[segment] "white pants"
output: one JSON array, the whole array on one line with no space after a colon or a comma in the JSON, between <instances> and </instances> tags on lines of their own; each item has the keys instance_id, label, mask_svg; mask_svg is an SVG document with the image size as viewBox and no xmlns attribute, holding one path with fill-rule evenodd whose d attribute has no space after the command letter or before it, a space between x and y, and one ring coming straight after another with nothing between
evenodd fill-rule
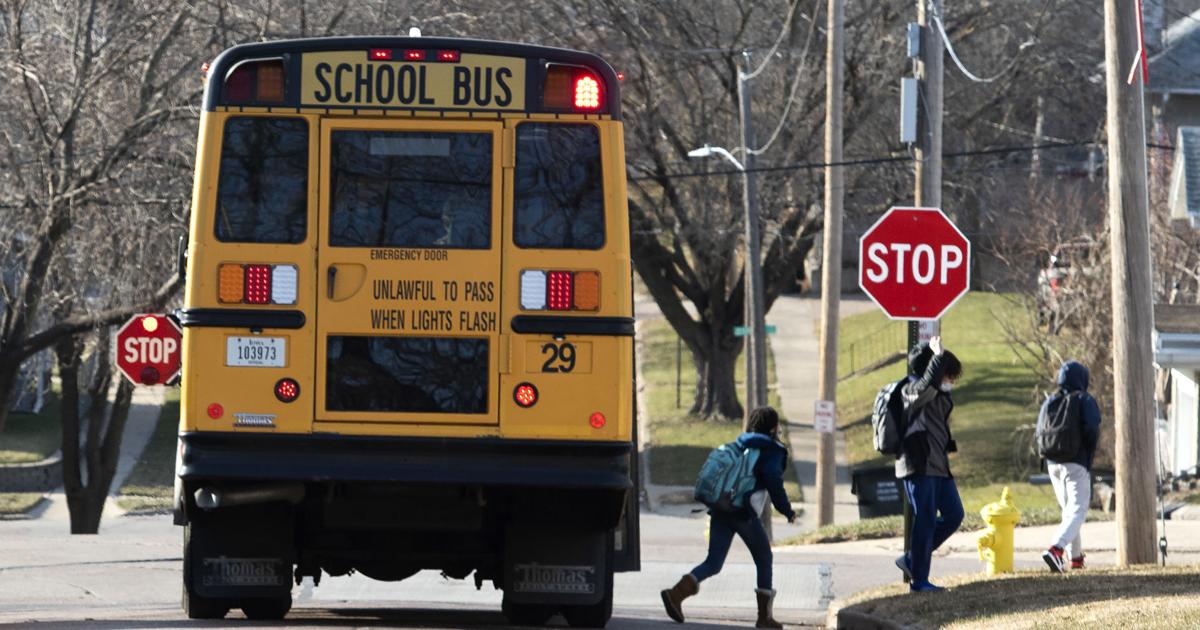
<instances>
[{"instance_id":1,"label":"white pants","mask_svg":"<svg viewBox=\"0 0 1200 630\"><path fill-rule=\"evenodd\" d=\"M1059 504L1062 510L1062 521L1056 533L1055 545L1069 552L1068 558L1080 558L1083 554L1080 533L1081 526L1085 522L1090 501L1091 489L1090 474L1085 467L1076 463L1067 463L1061 464L1048 462L1048 473Z\"/></svg>"}]
</instances>

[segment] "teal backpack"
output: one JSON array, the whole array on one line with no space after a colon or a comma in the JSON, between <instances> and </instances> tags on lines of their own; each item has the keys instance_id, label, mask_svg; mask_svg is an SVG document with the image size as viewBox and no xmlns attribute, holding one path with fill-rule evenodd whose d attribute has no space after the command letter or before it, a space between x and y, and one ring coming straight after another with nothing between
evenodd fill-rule
<instances>
[{"instance_id":1,"label":"teal backpack","mask_svg":"<svg viewBox=\"0 0 1200 630\"><path fill-rule=\"evenodd\" d=\"M754 490L756 483L754 469L760 454L759 448L740 448L735 441L713 449L702 467L695 487L694 498L714 510L726 512L737 511L744 507L747 496Z\"/></svg>"}]
</instances>

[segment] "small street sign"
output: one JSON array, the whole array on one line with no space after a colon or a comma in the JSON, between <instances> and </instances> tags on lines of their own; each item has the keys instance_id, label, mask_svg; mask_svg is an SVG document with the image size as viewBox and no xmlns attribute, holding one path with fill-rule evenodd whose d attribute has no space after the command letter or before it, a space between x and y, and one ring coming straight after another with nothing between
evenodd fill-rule
<instances>
[{"instance_id":1,"label":"small street sign","mask_svg":"<svg viewBox=\"0 0 1200 630\"><path fill-rule=\"evenodd\" d=\"M177 324L167 316L155 314L138 314L130 318L117 332L115 348L117 365L123 375L135 385L159 385L169 383L179 374L181 367L181 347L182 333Z\"/></svg>"},{"instance_id":2,"label":"small street sign","mask_svg":"<svg viewBox=\"0 0 1200 630\"><path fill-rule=\"evenodd\" d=\"M836 413L834 401L817 400L814 404L814 428L817 432L828 433L833 433L836 428Z\"/></svg>"},{"instance_id":3,"label":"small street sign","mask_svg":"<svg viewBox=\"0 0 1200 630\"><path fill-rule=\"evenodd\" d=\"M883 310L892 319L915 320L936 320L969 290L970 242L938 208L918 208L892 207L860 238L859 257L859 285Z\"/></svg>"},{"instance_id":4,"label":"small street sign","mask_svg":"<svg viewBox=\"0 0 1200 630\"><path fill-rule=\"evenodd\" d=\"M734 326L734 337L740 337L749 336L752 328L748 326ZM765 333L769 335L774 334L778 331L776 325L765 325Z\"/></svg>"}]
</instances>

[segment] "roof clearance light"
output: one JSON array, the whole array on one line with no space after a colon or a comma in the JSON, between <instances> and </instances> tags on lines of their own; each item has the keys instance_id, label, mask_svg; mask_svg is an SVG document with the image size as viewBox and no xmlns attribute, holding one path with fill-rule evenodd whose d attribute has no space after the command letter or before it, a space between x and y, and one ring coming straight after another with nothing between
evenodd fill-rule
<instances>
[{"instance_id":1,"label":"roof clearance light","mask_svg":"<svg viewBox=\"0 0 1200 630\"><path fill-rule=\"evenodd\" d=\"M585 109L590 110L599 109L600 105L600 84L594 77L587 75L582 75L575 79L574 88L574 106L578 109Z\"/></svg>"},{"instance_id":2,"label":"roof clearance light","mask_svg":"<svg viewBox=\"0 0 1200 630\"><path fill-rule=\"evenodd\" d=\"M284 75L282 61L269 61L257 64L256 100L260 102L284 102Z\"/></svg>"},{"instance_id":3,"label":"roof clearance light","mask_svg":"<svg viewBox=\"0 0 1200 630\"><path fill-rule=\"evenodd\" d=\"M411 61L421 61L425 59L425 52L422 50L406 50L404 53L404 59Z\"/></svg>"},{"instance_id":4,"label":"roof clearance light","mask_svg":"<svg viewBox=\"0 0 1200 630\"><path fill-rule=\"evenodd\" d=\"M241 264L223 264L219 266L218 300L223 303L242 303L244 296L244 270Z\"/></svg>"},{"instance_id":5,"label":"roof clearance light","mask_svg":"<svg viewBox=\"0 0 1200 630\"><path fill-rule=\"evenodd\" d=\"M295 304L297 299L297 282L298 274L297 267L292 265L274 265L272 269L271 284L271 302L275 304Z\"/></svg>"},{"instance_id":6,"label":"roof clearance light","mask_svg":"<svg viewBox=\"0 0 1200 630\"><path fill-rule=\"evenodd\" d=\"M271 295L271 270L269 265L245 265L245 302L251 304L269 304Z\"/></svg>"},{"instance_id":7,"label":"roof clearance light","mask_svg":"<svg viewBox=\"0 0 1200 630\"><path fill-rule=\"evenodd\" d=\"M291 378L282 378L274 386L275 397L282 402L289 403L297 399L300 393L300 388L298 382Z\"/></svg>"},{"instance_id":8,"label":"roof clearance light","mask_svg":"<svg viewBox=\"0 0 1200 630\"><path fill-rule=\"evenodd\" d=\"M600 297L600 277L598 272L592 271L581 271L574 274L574 308L578 310L593 311L598 310Z\"/></svg>"},{"instance_id":9,"label":"roof clearance light","mask_svg":"<svg viewBox=\"0 0 1200 630\"><path fill-rule=\"evenodd\" d=\"M619 72L618 71L617 76L618 81L624 81L625 77L625 75L623 72Z\"/></svg>"},{"instance_id":10,"label":"roof clearance light","mask_svg":"<svg viewBox=\"0 0 1200 630\"><path fill-rule=\"evenodd\" d=\"M547 281L545 272L537 270L526 270L521 272L520 281L520 300L521 308L525 310L542 310L546 308L546 292Z\"/></svg>"},{"instance_id":11,"label":"roof clearance light","mask_svg":"<svg viewBox=\"0 0 1200 630\"><path fill-rule=\"evenodd\" d=\"M606 418L602 412L594 412L589 419L590 426L595 429L602 429L606 424Z\"/></svg>"},{"instance_id":12,"label":"roof clearance light","mask_svg":"<svg viewBox=\"0 0 1200 630\"><path fill-rule=\"evenodd\" d=\"M438 52L438 59L443 62L458 62L460 58L458 51L453 51L445 50Z\"/></svg>"},{"instance_id":13,"label":"roof clearance light","mask_svg":"<svg viewBox=\"0 0 1200 630\"><path fill-rule=\"evenodd\" d=\"M550 271L548 275L547 294L547 305L550 310L570 310L572 306L572 273L568 271Z\"/></svg>"},{"instance_id":14,"label":"roof clearance light","mask_svg":"<svg viewBox=\"0 0 1200 630\"><path fill-rule=\"evenodd\" d=\"M535 386L530 383L520 383L514 390L514 400L519 407L526 408L532 407L538 401L538 392Z\"/></svg>"},{"instance_id":15,"label":"roof clearance light","mask_svg":"<svg viewBox=\"0 0 1200 630\"><path fill-rule=\"evenodd\" d=\"M392 51L389 49L371 49L369 52L369 60L392 60Z\"/></svg>"}]
</instances>

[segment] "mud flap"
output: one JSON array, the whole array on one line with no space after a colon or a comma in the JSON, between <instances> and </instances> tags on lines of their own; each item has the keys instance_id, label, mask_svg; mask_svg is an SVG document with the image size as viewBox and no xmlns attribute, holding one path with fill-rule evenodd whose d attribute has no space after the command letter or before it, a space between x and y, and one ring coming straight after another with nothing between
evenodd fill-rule
<instances>
[{"instance_id":1,"label":"mud flap","mask_svg":"<svg viewBox=\"0 0 1200 630\"><path fill-rule=\"evenodd\" d=\"M258 506L231 507L195 514L191 520L187 543L185 568L191 591L205 598L247 598L287 596L291 592L294 557L293 530L290 506L271 504Z\"/></svg>"},{"instance_id":2,"label":"mud flap","mask_svg":"<svg viewBox=\"0 0 1200 630\"><path fill-rule=\"evenodd\" d=\"M611 533L603 531L548 531L510 528L506 534L504 573L505 596L515 603L584 606L598 603L607 595L607 563L611 554L607 553Z\"/></svg>"}]
</instances>

